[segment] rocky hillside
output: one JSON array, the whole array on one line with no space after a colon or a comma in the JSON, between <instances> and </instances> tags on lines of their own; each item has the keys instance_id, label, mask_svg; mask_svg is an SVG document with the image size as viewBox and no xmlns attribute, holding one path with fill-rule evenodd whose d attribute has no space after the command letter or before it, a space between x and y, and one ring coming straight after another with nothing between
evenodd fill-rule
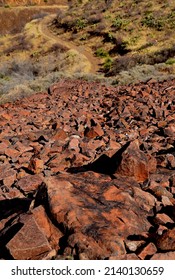
<instances>
[{"instance_id":1,"label":"rocky hillside","mask_svg":"<svg viewBox=\"0 0 175 280\"><path fill-rule=\"evenodd\" d=\"M47 92L42 92L12 103L7 103L0 106L0 242L1 249L0 254L1 259L134 259L175 259L175 80L171 80L157 83L152 79L146 83L141 83L134 86L124 86L114 87L104 85L94 82L63 80L51 86Z\"/></svg>"}]
</instances>

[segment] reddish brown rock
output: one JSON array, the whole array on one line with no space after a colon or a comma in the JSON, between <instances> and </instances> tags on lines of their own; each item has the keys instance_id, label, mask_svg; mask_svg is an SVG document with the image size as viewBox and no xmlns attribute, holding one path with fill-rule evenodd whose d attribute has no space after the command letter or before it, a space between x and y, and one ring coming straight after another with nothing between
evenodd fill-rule
<instances>
[{"instance_id":1,"label":"reddish brown rock","mask_svg":"<svg viewBox=\"0 0 175 280\"><path fill-rule=\"evenodd\" d=\"M42 183L43 181L40 175L36 174L34 175L28 175L24 177L23 177L19 180L17 185L22 191L22 192L26 194L35 192L39 187Z\"/></svg>"},{"instance_id":2,"label":"reddish brown rock","mask_svg":"<svg viewBox=\"0 0 175 280\"><path fill-rule=\"evenodd\" d=\"M175 137L175 126L174 122L170 124L169 123L168 127L165 128L164 131L166 135L171 137Z\"/></svg>"},{"instance_id":3,"label":"reddish brown rock","mask_svg":"<svg viewBox=\"0 0 175 280\"><path fill-rule=\"evenodd\" d=\"M154 254L151 258L151 260L175 260L175 252L173 251L169 251L171 252L162 253L158 253Z\"/></svg>"},{"instance_id":4,"label":"reddish brown rock","mask_svg":"<svg viewBox=\"0 0 175 280\"><path fill-rule=\"evenodd\" d=\"M77 138L73 137L70 141L69 143L69 147L67 147L71 150L78 152L80 151L79 146L79 136L78 138L76 137Z\"/></svg>"},{"instance_id":5,"label":"reddish brown rock","mask_svg":"<svg viewBox=\"0 0 175 280\"><path fill-rule=\"evenodd\" d=\"M10 143L5 143L5 141L1 143L0 144L0 155L4 155L5 154L5 150L8 148L9 144Z\"/></svg>"},{"instance_id":6,"label":"reddish brown rock","mask_svg":"<svg viewBox=\"0 0 175 280\"><path fill-rule=\"evenodd\" d=\"M38 174L42 172L44 168L44 164L43 160L36 158L32 158L30 161L30 162L28 166L28 170L29 170L35 174Z\"/></svg>"},{"instance_id":7,"label":"reddish brown rock","mask_svg":"<svg viewBox=\"0 0 175 280\"><path fill-rule=\"evenodd\" d=\"M138 141L133 141L129 146L124 152L122 155L122 160L117 172L118 173L122 175L134 177L137 182L143 182L148 179L149 175L148 159L147 158L143 152L139 149L139 145Z\"/></svg>"},{"instance_id":8,"label":"reddish brown rock","mask_svg":"<svg viewBox=\"0 0 175 280\"><path fill-rule=\"evenodd\" d=\"M159 214L161 213L158 214L156 215L155 220L156 223L164 225L168 223L169 223L173 224L174 222L169 216L164 213Z\"/></svg>"},{"instance_id":9,"label":"reddish brown rock","mask_svg":"<svg viewBox=\"0 0 175 280\"><path fill-rule=\"evenodd\" d=\"M48 218L42 206L41 206L33 209L32 214L25 215L20 218L20 223L24 224L22 227L12 239L8 242L7 247L14 258L19 260L36 259L40 259L45 258L45 255L48 255L54 249L59 250L59 240L62 236L62 234L51 222Z\"/></svg>"},{"instance_id":10,"label":"reddish brown rock","mask_svg":"<svg viewBox=\"0 0 175 280\"><path fill-rule=\"evenodd\" d=\"M139 254L140 255L138 255L140 259L144 260L147 256L151 256L155 254L157 252L157 248L156 247L153 243L149 243Z\"/></svg>"},{"instance_id":11,"label":"reddish brown rock","mask_svg":"<svg viewBox=\"0 0 175 280\"><path fill-rule=\"evenodd\" d=\"M171 229L173 230L168 230L161 235L163 236L160 236L157 240L157 247L163 251L171 251L175 250L175 229Z\"/></svg>"},{"instance_id":12,"label":"reddish brown rock","mask_svg":"<svg viewBox=\"0 0 175 280\"><path fill-rule=\"evenodd\" d=\"M60 248L59 245L59 240L63 235L53 224L49 219L45 212L44 208L41 206L38 207L33 209L32 212L35 219L40 229L44 234L48 240L51 246L56 250L57 250Z\"/></svg>"},{"instance_id":13,"label":"reddish brown rock","mask_svg":"<svg viewBox=\"0 0 175 280\"><path fill-rule=\"evenodd\" d=\"M97 252L101 252L101 258L108 257L114 255L122 255L126 253L123 241L120 235L125 236L136 233L138 234L150 227L149 223L143 218L145 214L138 216L135 214L138 210L140 214L150 210L150 209L154 205L150 204L150 208L148 206L150 202L154 204L154 200L147 200L147 196L144 196L145 210L142 203L144 192L136 193L137 203L135 203L135 198L132 198L129 193L125 191L126 185L122 190L118 186L120 183L122 189L122 181L116 180L115 185L112 182L110 187L110 181L104 190L102 181L107 179L107 177L98 176L98 180L97 180L94 172L88 172L78 176L70 175L63 175L56 177L51 177L46 180L50 205L50 209L53 216L59 223L63 223L66 228L74 230L77 234L73 235L70 244L72 247L77 246L81 252L86 254L91 259L100 257ZM89 246L84 248L84 242L90 242L90 236L92 241L91 250ZM128 227L128 207L131 209L129 217L130 223L130 227ZM78 239L78 246L77 244L77 235L80 231L82 237ZM124 205L122 211L118 204ZM109 226L106 228L106 222ZM139 210L134 209L136 206ZM99 178L101 182L99 185ZM132 185L130 187L132 190Z\"/></svg>"},{"instance_id":14,"label":"reddish brown rock","mask_svg":"<svg viewBox=\"0 0 175 280\"><path fill-rule=\"evenodd\" d=\"M67 137L67 133L62 129L57 128L55 131L53 137L52 135L52 140L56 140L54 141L60 140L64 141Z\"/></svg>"},{"instance_id":15,"label":"reddish brown rock","mask_svg":"<svg viewBox=\"0 0 175 280\"><path fill-rule=\"evenodd\" d=\"M28 260L33 259L33 260L37 259L41 259L43 255L47 252L51 251L52 249L46 237L43 233L39 228L38 225L35 220L34 217L31 217L16 234L12 239L8 242L7 247L13 257L14 258L18 260Z\"/></svg>"}]
</instances>

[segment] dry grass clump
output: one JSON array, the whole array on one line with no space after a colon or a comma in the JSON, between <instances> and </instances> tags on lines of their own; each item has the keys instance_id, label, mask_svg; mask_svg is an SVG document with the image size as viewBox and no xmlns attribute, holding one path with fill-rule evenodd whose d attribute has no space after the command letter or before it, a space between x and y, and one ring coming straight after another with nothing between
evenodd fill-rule
<instances>
[{"instance_id":1,"label":"dry grass clump","mask_svg":"<svg viewBox=\"0 0 175 280\"><path fill-rule=\"evenodd\" d=\"M160 63L162 64L148 65L138 65L129 69L128 71L124 70L122 71L114 77L112 79L112 84L115 85L121 84L119 85L135 84L141 82L146 82L151 79L153 78L153 79L158 81L162 81L175 78L175 65L168 65L164 63Z\"/></svg>"}]
</instances>

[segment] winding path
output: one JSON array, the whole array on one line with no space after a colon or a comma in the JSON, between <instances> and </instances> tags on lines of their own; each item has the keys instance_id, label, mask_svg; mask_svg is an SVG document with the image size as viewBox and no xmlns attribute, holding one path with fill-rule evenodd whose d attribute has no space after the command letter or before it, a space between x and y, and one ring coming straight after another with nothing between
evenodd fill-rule
<instances>
[{"instance_id":1,"label":"winding path","mask_svg":"<svg viewBox=\"0 0 175 280\"><path fill-rule=\"evenodd\" d=\"M39 33L43 35L42 36L48 40L52 40L54 44L55 43L58 43L63 46L76 51L83 57L87 59L87 72L92 73L94 74L98 72L99 68L99 60L93 56L93 55L88 47L82 46L78 46L73 43L69 41L64 40L61 36L54 35L50 30L48 27L49 25L56 16L56 14L52 14L47 16L46 16L39 22L38 29Z\"/></svg>"}]
</instances>

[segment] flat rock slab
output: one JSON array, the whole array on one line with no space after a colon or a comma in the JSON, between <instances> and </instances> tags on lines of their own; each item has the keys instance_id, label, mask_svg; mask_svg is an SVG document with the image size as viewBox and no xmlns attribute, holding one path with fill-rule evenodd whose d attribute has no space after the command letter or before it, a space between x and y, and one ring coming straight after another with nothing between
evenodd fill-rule
<instances>
[{"instance_id":1,"label":"flat rock slab","mask_svg":"<svg viewBox=\"0 0 175 280\"><path fill-rule=\"evenodd\" d=\"M40 207L35 208L31 214L25 215L21 217L20 222L23 226L8 243L7 247L13 257L18 260L42 259L44 256L54 249L59 249L59 245L58 247L59 240L62 236L61 232L56 228L54 226L46 215L45 211L42 206L38 206Z\"/></svg>"},{"instance_id":2,"label":"flat rock slab","mask_svg":"<svg viewBox=\"0 0 175 280\"><path fill-rule=\"evenodd\" d=\"M122 178L111 180L110 177L89 171L85 173L80 173L75 175L65 174L47 178L45 182L48 190L48 199L51 213L58 223L61 223L70 233L68 244L73 248L77 248L79 254L84 252L88 259L101 259L113 256L119 256L126 253L124 244L124 240L131 235L138 235L149 230L151 226L147 219L147 215L153 215L152 210L155 204L155 199L152 195L141 190L138 186L134 186L132 180L125 183ZM86 243L90 245L85 246Z\"/></svg>"}]
</instances>

